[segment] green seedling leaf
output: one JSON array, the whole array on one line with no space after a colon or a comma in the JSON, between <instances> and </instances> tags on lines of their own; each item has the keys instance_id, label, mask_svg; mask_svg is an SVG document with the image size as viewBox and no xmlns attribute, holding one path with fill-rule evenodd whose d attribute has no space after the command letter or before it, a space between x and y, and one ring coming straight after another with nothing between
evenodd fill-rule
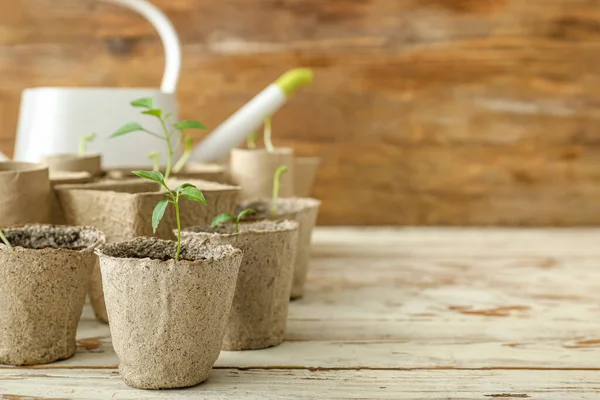
<instances>
[{"instance_id":1,"label":"green seedling leaf","mask_svg":"<svg viewBox=\"0 0 600 400\"><path fill-rule=\"evenodd\" d=\"M131 102L130 105L134 107L139 107L143 108L152 109L154 108L154 99L152 98L141 98Z\"/></svg>"},{"instance_id":2,"label":"green seedling leaf","mask_svg":"<svg viewBox=\"0 0 600 400\"><path fill-rule=\"evenodd\" d=\"M133 122L131 122L124 125L110 136L110 138L114 138L117 137L122 136L129 133L139 131L144 131L144 129L139 123Z\"/></svg>"},{"instance_id":3,"label":"green seedling leaf","mask_svg":"<svg viewBox=\"0 0 600 400\"><path fill-rule=\"evenodd\" d=\"M180 193L182 195L189 200L201 203L205 205L207 205L205 198L202 192L194 186L192 185L187 187L186 187L181 190Z\"/></svg>"},{"instance_id":4,"label":"green seedling leaf","mask_svg":"<svg viewBox=\"0 0 600 400\"><path fill-rule=\"evenodd\" d=\"M160 109L148 109L150 110L143 111L142 114L147 115L152 115L158 117L156 118L161 118L162 116L162 110Z\"/></svg>"},{"instance_id":5,"label":"green seedling leaf","mask_svg":"<svg viewBox=\"0 0 600 400\"><path fill-rule=\"evenodd\" d=\"M8 248L12 250L13 248L8 240L4 234L2 230L0 230L0 239Z\"/></svg>"},{"instance_id":6,"label":"green seedling leaf","mask_svg":"<svg viewBox=\"0 0 600 400\"><path fill-rule=\"evenodd\" d=\"M187 183L185 183L180 185L176 188L175 189L175 193L178 194L179 194L182 189L189 187L195 187L194 185Z\"/></svg>"},{"instance_id":7,"label":"green seedling leaf","mask_svg":"<svg viewBox=\"0 0 600 400\"><path fill-rule=\"evenodd\" d=\"M159 171L131 171L132 173L141 178L153 181L159 183L164 186L165 186L164 178L163 174Z\"/></svg>"},{"instance_id":8,"label":"green seedling leaf","mask_svg":"<svg viewBox=\"0 0 600 400\"><path fill-rule=\"evenodd\" d=\"M199 121L191 120L183 120L176 124L175 127L177 130L182 131L186 129L205 129L203 130L209 129Z\"/></svg>"},{"instance_id":9,"label":"green seedling leaf","mask_svg":"<svg viewBox=\"0 0 600 400\"><path fill-rule=\"evenodd\" d=\"M250 209L245 209L240 212L237 216L237 220L238 222L242 220L246 215L252 214L256 214L257 212L256 210L252 209L248 208Z\"/></svg>"},{"instance_id":10,"label":"green seedling leaf","mask_svg":"<svg viewBox=\"0 0 600 400\"><path fill-rule=\"evenodd\" d=\"M216 216L213 220L210 227L214 227L220 224L233 221L236 219L233 215L227 213L223 213Z\"/></svg>"},{"instance_id":11,"label":"green seedling leaf","mask_svg":"<svg viewBox=\"0 0 600 400\"><path fill-rule=\"evenodd\" d=\"M87 144L95 140L97 136L97 134L95 133L91 133L87 135L83 135L80 139L79 144L78 155L81 157L85 156L87 152Z\"/></svg>"},{"instance_id":12,"label":"green seedling leaf","mask_svg":"<svg viewBox=\"0 0 600 400\"><path fill-rule=\"evenodd\" d=\"M167 200L161 200L156 206L153 212L152 217L152 223L153 233L156 233L156 231L164 215L166 210L169 203L169 201Z\"/></svg>"}]
</instances>

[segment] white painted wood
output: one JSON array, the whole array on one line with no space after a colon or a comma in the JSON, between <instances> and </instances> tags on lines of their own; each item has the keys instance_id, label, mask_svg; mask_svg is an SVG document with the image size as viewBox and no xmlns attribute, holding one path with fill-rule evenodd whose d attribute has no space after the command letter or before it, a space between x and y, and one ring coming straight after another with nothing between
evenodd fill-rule
<instances>
[{"instance_id":1,"label":"white painted wood","mask_svg":"<svg viewBox=\"0 0 600 400\"><path fill-rule=\"evenodd\" d=\"M192 390L163 392L178 398L281 398L484 398L484 394L521 393L536 398L583 398L600 385L596 377L600 344L600 230L589 229L533 230L497 229L376 229L324 228L317 230L306 297L291 304L286 343L278 347L259 351L222 353L210 382ZM111 347L109 327L96 321L87 306L78 333L81 346L73 359L30 369L0 367L0 393L66 398L161 398L153 392L139 392L126 387L115 373L118 360Z\"/></svg>"},{"instance_id":2,"label":"white painted wood","mask_svg":"<svg viewBox=\"0 0 600 400\"><path fill-rule=\"evenodd\" d=\"M289 400L306 399L408 399L412 400L483 399L505 398L512 399L526 398L550 400L557 399L597 399L599 382L598 371L529 371L501 370L497 371L481 370L418 370L412 371L358 370L320 371L272 369L266 370L256 370L214 369L208 381L193 388L163 391L147 391L132 389L123 382L115 370L83 370L76 371L68 370L46 370L41 373L37 370L0 370L0 390L5 396L0 395L0 399L23 400L57 398L101 400L108 399L246 399L285 399ZM14 393L23 397L13 397Z\"/></svg>"}]
</instances>

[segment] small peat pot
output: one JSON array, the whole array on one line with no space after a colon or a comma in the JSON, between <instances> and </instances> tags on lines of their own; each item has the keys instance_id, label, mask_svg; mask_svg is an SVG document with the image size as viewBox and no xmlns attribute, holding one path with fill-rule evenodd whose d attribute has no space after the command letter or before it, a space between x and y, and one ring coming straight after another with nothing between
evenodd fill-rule
<instances>
[{"instance_id":1,"label":"small peat pot","mask_svg":"<svg viewBox=\"0 0 600 400\"><path fill-rule=\"evenodd\" d=\"M76 154L63 154L61 155L54 155L45 157L44 162L48 167L51 175L61 172L87 172L93 179L103 175L101 155L97 154L93 155L86 155L80 156Z\"/></svg>"},{"instance_id":2,"label":"small peat pot","mask_svg":"<svg viewBox=\"0 0 600 400\"><path fill-rule=\"evenodd\" d=\"M316 176L321 160L317 157L295 157L294 162L294 195L297 197L307 197L311 196Z\"/></svg>"},{"instance_id":3,"label":"small peat pot","mask_svg":"<svg viewBox=\"0 0 600 400\"><path fill-rule=\"evenodd\" d=\"M182 232L183 240L188 243L199 243L208 238L212 244L228 244L243 251L243 258L238 276L234 299L229 316L222 347L223 350L243 350L260 349L278 345L283 341L287 319L289 301L294 269L293 263L296 249L298 226L296 221L266 221L241 223L236 233L236 224L219 225L213 228L188 228Z\"/></svg>"},{"instance_id":4,"label":"small peat pot","mask_svg":"<svg viewBox=\"0 0 600 400\"><path fill-rule=\"evenodd\" d=\"M281 197L290 197L294 196L294 160L293 149L289 148L275 148L272 152L262 149L234 149L231 151L230 166L230 177L233 183L241 187L241 199L244 200L256 198L263 198L271 196L273 189L273 177L277 169L282 166L288 166L288 173L281 176L279 193Z\"/></svg>"},{"instance_id":5,"label":"small peat pot","mask_svg":"<svg viewBox=\"0 0 600 400\"><path fill-rule=\"evenodd\" d=\"M165 199L160 184L137 178L123 181L109 181L79 185L60 185L56 187L61 207L68 223L74 225L89 225L97 227L105 233L108 242L126 241L139 236L155 236L164 239L174 239L172 230L176 228L176 221L173 209L168 210L154 235L150 221L154 208L159 201ZM186 200L182 201L180 215L182 228L200 225L208 225L216 215L231 212L235 207L239 191L238 187L205 181L190 181L203 191L208 206ZM90 289L90 300L97 318L104 322L109 322L104 304L102 282L99 269L93 272ZM178 185L178 180L168 180L174 187Z\"/></svg>"},{"instance_id":6,"label":"small peat pot","mask_svg":"<svg viewBox=\"0 0 600 400\"><path fill-rule=\"evenodd\" d=\"M54 189L54 186L66 184L80 184L92 182L92 176L87 172L74 172L60 171L58 172L50 173L50 183L52 188L51 205L51 219L53 224L66 224L66 220L63 213L62 209L59 204L58 195Z\"/></svg>"},{"instance_id":7,"label":"small peat pot","mask_svg":"<svg viewBox=\"0 0 600 400\"><path fill-rule=\"evenodd\" d=\"M220 246L207 243L183 243L179 261L175 261L176 242L152 238L137 238L132 241L108 244L100 247L96 252L99 257L113 346L120 361L120 372L127 385L142 389L162 389L188 387L199 384L207 379L214 363L218 358L233 297L242 256L241 250L228 246Z\"/></svg>"},{"instance_id":8,"label":"small peat pot","mask_svg":"<svg viewBox=\"0 0 600 400\"><path fill-rule=\"evenodd\" d=\"M90 278L95 262L94 249L105 241L104 234L95 228L49 225L27 225L20 227L5 228L3 231L12 248L0 243L0 330L0 364L23 365L44 364L71 357L76 351L76 332L83 306Z\"/></svg>"},{"instance_id":9,"label":"small peat pot","mask_svg":"<svg viewBox=\"0 0 600 400\"><path fill-rule=\"evenodd\" d=\"M241 202L236 208L236 213L249 208L257 211L249 218L253 220L262 219L278 220L283 219L294 220L299 223L299 227L297 239L296 253L294 261L294 274L291 295L291 299L297 299L303 297L310 256L311 240L312 232L317 220L318 213L321 202L318 200L310 198L279 198L277 202L277 210L274 214L270 210L271 204L271 200L252 200Z\"/></svg>"},{"instance_id":10,"label":"small peat pot","mask_svg":"<svg viewBox=\"0 0 600 400\"><path fill-rule=\"evenodd\" d=\"M9 161L10 162L0 162L0 227L33 223L52 223L51 216L52 195L48 169L45 165L41 164Z\"/></svg>"},{"instance_id":11,"label":"small peat pot","mask_svg":"<svg viewBox=\"0 0 600 400\"><path fill-rule=\"evenodd\" d=\"M226 171L226 167L218 164L188 162L184 166L182 170L176 173L172 171L171 177L178 179L187 179L202 180L223 183L228 183ZM125 168L111 169L107 171L107 178L114 180L122 180L135 178L135 175L130 171L137 170L151 171L153 169L150 165L145 167L133 168Z\"/></svg>"}]
</instances>

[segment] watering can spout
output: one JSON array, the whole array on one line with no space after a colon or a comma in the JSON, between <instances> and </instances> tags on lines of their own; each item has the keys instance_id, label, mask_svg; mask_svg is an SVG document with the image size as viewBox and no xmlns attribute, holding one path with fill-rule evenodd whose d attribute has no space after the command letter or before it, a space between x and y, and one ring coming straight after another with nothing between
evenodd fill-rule
<instances>
[{"instance_id":1,"label":"watering can spout","mask_svg":"<svg viewBox=\"0 0 600 400\"><path fill-rule=\"evenodd\" d=\"M298 89L312 83L313 73L309 68L296 68L286 72L247 103L214 130L210 134L206 139L197 145L192 154L192 158L201 162L217 161L227 156L232 149L238 146L263 123L264 119L275 112L286 102L287 98L294 94Z\"/></svg>"}]
</instances>

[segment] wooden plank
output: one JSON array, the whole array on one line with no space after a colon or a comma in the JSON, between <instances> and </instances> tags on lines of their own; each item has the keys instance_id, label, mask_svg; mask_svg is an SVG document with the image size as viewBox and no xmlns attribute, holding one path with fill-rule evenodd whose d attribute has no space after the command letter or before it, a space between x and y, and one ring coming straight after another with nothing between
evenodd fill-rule
<instances>
[{"instance_id":1,"label":"wooden plank","mask_svg":"<svg viewBox=\"0 0 600 400\"><path fill-rule=\"evenodd\" d=\"M288 68L305 65L316 70L315 84L291 100L275 119L275 143L294 147L301 155L318 155L324 158L314 195L324 200L320 221L324 224L433 225L595 225L600 223L597 126L600 82L597 72L600 62L600 6L587 0L543 0L532 2L513 0L341 0L334 2L315 0L234 0L224 3L189 0L155 0L167 12L182 37L184 59L179 96L182 118L199 118L212 128ZM28 1L0 4L0 150L12 154L21 89L32 86L158 86L163 66L161 44L149 24L129 11L91 1Z\"/></svg>"},{"instance_id":2,"label":"wooden plank","mask_svg":"<svg viewBox=\"0 0 600 400\"><path fill-rule=\"evenodd\" d=\"M323 371L270 369L263 370L215 369L207 382L193 388L164 391L145 391L132 389L126 385L114 370L82 370L74 372L69 370L38 371L34 370L0 370L0 399L11 400L54 399L162 399L166 398L245 399L354 399L398 399L425 400L518 398L547 399L594 399L598 392L598 382L597 371L534 371L526 370L478 371L432 370L396 371L377 370Z\"/></svg>"}]
</instances>

